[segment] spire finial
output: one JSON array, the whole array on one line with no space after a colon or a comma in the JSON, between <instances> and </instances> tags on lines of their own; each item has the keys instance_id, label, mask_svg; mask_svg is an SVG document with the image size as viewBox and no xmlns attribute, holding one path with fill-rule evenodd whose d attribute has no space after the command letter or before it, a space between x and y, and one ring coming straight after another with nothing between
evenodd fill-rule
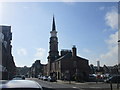
<instances>
[{"instance_id":1,"label":"spire finial","mask_svg":"<svg viewBox=\"0 0 120 90\"><path fill-rule=\"evenodd\" d=\"M52 31L55 31L56 29L55 23L54 14L53 15L53 20L52 27Z\"/></svg>"}]
</instances>

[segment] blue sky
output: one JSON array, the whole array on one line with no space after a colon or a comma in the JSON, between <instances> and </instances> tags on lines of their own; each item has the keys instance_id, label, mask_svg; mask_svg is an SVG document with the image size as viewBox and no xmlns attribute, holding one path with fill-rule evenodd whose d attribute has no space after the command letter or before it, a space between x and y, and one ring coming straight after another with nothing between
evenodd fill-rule
<instances>
[{"instance_id":1,"label":"blue sky","mask_svg":"<svg viewBox=\"0 0 120 90\"><path fill-rule=\"evenodd\" d=\"M117 42L118 32L117 27L118 23L117 22L118 18L117 7L117 3L113 2L109 3L101 2L84 2L86 3L80 2L74 2L70 3L66 2L34 2L13 2L9 3L2 3L2 10L1 14L0 14L2 18L0 22L0 24L4 25L8 25L12 27L13 38L12 41L12 47L13 45L12 51L14 58L14 59L16 66L31 66L33 62L37 59L41 59L41 63L47 63L47 59L49 48L49 40L52 23L52 18L54 13L55 18L56 26L58 32L59 50L64 49L71 49L73 45L76 45L77 49L77 54L81 57L83 57L89 60L89 64L93 64L96 65L96 61L99 60L101 65L113 65L117 64L118 60L118 56L117 49L118 51Z\"/></svg>"}]
</instances>

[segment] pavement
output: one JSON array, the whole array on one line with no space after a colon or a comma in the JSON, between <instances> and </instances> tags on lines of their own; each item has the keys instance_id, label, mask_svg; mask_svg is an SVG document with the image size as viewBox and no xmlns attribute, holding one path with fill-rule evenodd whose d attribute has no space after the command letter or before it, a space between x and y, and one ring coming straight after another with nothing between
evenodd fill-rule
<instances>
[{"instance_id":1,"label":"pavement","mask_svg":"<svg viewBox=\"0 0 120 90\"><path fill-rule=\"evenodd\" d=\"M57 82L68 84L78 84L82 85L87 84L103 84L105 82L96 82L98 83L94 82L79 82L73 81L69 81L57 80Z\"/></svg>"},{"instance_id":2,"label":"pavement","mask_svg":"<svg viewBox=\"0 0 120 90\"><path fill-rule=\"evenodd\" d=\"M84 89L82 90L120 90L120 86L119 85L119 89L117 89L117 84L112 84L112 89L110 88L110 84L109 83L99 82L95 83L97 82L88 82L80 83L82 82L69 81L57 80L58 83L62 83L67 84L78 85L76 86L80 85L78 86L84 86L80 88L82 89L80 90ZM75 86L75 88L76 88L76 87Z\"/></svg>"},{"instance_id":3,"label":"pavement","mask_svg":"<svg viewBox=\"0 0 120 90\"><path fill-rule=\"evenodd\" d=\"M57 80L57 82L68 84L86 84L84 83L73 81L69 81Z\"/></svg>"},{"instance_id":4,"label":"pavement","mask_svg":"<svg viewBox=\"0 0 120 90\"><path fill-rule=\"evenodd\" d=\"M29 79L37 81L44 89L42 90L50 90L48 89L53 90L111 90L111 87L110 89L110 84L102 82L97 82L99 83L93 82L86 82L82 83L73 81L69 82L70 81L57 80L57 82L51 82L40 80L36 78L29 78ZM112 90L116 90L120 90L120 88L118 89L117 88L116 84L111 85L113 86L113 89Z\"/></svg>"}]
</instances>

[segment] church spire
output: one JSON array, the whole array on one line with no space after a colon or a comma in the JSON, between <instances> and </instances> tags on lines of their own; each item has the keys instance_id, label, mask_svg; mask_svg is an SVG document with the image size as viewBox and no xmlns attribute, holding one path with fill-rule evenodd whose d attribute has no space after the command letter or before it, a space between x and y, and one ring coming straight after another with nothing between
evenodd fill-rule
<instances>
[{"instance_id":1,"label":"church spire","mask_svg":"<svg viewBox=\"0 0 120 90\"><path fill-rule=\"evenodd\" d=\"M55 21L54 16L53 14L53 20L52 27L52 31L56 31Z\"/></svg>"},{"instance_id":2,"label":"church spire","mask_svg":"<svg viewBox=\"0 0 120 90\"><path fill-rule=\"evenodd\" d=\"M55 23L54 14L53 16L52 29L52 31L50 31L51 35L50 40L50 45L49 58L52 62L53 61L59 57L58 46L58 41L56 27L55 28Z\"/></svg>"}]
</instances>

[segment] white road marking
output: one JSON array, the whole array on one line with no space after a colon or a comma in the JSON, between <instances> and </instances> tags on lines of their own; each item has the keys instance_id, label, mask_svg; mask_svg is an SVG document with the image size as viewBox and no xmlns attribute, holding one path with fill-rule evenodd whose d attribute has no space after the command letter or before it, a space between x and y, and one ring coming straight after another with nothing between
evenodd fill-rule
<instances>
[{"instance_id":1,"label":"white road marking","mask_svg":"<svg viewBox=\"0 0 120 90\"><path fill-rule=\"evenodd\" d=\"M102 88L100 87L88 87L91 88Z\"/></svg>"},{"instance_id":2,"label":"white road marking","mask_svg":"<svg viewBox=\"0 0 120 90\"><path fill-rule=\"evenodd\" d=\"M78 87L74 87L72 88L76 88Z\"/></svg>"}]
</instances>

